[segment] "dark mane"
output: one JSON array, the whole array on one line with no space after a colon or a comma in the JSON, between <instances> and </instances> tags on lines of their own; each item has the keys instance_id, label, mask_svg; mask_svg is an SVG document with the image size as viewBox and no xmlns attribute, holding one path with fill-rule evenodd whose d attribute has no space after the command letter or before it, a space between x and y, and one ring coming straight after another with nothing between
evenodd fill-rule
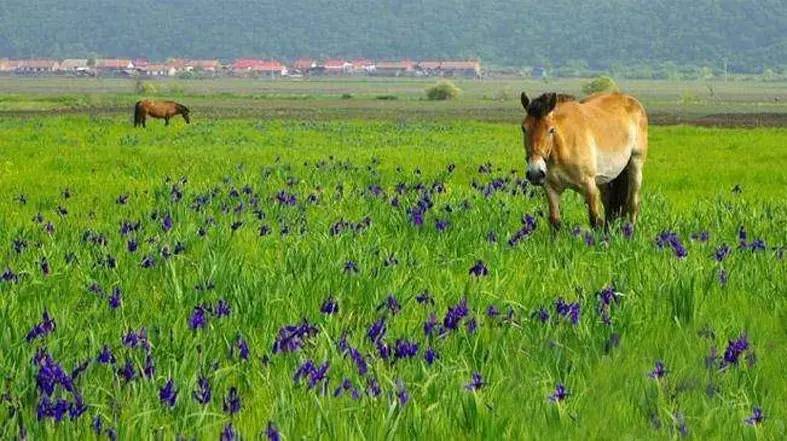
<instances>
[{"instance_id":1,"label":"dark mane","mask_svg":"<svg viewBox=\"0 0 787 441\"><path fill-rule=\"evenodd\" d=\"M576 101L576 97L572 95L559 93L545 93L529 103L527 110L528 114L536 118L542 118L553 110L555 105L560 103Z\"/></svg>"}]
</instances>

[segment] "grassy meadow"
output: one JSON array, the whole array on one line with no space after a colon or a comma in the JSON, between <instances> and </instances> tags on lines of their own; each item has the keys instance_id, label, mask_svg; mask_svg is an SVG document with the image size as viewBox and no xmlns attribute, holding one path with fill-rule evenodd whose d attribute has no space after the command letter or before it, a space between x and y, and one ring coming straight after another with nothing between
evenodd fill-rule
<instances>
[{"instance_id":1,"label":"grassy meadow","mask_svg":"<svg viewBox=\"0 0 787 441\"><path fill-rule=\"evenodd\" d=\"M373 99L325 99L327 107L362 102L406 107L410 118L331 114L325 119L288 115L270 119L241 114L232 119L195 111L193 124L150 122L146 130L132 128L129 116L107 111L21 115L12 109L0 119L0 370L3 376L0 416L1 439L341 439L784 439L787 434L787 382L783 363L787 353L787 267L783 258L787 241L787 130L652 126L640 223L632 230L622 222L605 231L589 231L581 197L570 192L563 195L563 230L549 230L542 190L523 183L524 154L517 124L449 118L430 118L429 106L455 106L462 112L485 100L481 94L452 103L424 103L413 96L389 102ZM113 91L86 98L127 105L131 98ZM17 92L30 101L63 93ZM514 122L519 116L512 100L503 102Z\"/></svg>"}]
</instances>

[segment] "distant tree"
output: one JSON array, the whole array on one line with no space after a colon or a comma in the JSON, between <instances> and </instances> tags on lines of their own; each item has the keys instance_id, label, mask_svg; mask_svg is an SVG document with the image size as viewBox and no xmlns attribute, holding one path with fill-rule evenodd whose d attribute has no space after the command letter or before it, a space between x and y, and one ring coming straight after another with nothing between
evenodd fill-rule
<instances>
[{"instance_id":1,"label":"distant tree","mask_svg":"<svg viewBox=\"0 0 787 441\"><path fill-rule=\"evenodd\" d=\"M587 95L591 95L595 93L606 92L616 92L620 90L614 80L610 77L606 75L601 75L586 83L582 87L582 91Z\"/></svg>"},{"instance_id":2,"label":"distant tree","mask_svg":"<svg viewBox=\"0 0 787 441\"><path fill-rule=\"evenodd\" d=\"M426 90L428 100L438 100L438 101L454 99L460 95L461 91L455 84L446 80L444 80L439 82Z\"/></svg>"}]
</instances>

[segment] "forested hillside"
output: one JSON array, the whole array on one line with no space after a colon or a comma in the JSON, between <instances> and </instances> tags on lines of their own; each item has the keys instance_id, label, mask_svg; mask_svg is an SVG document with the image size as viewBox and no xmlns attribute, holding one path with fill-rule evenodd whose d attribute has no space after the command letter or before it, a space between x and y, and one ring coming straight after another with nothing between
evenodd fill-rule
<instances>
[{"instance_id":1,"label":"forested hillside","mask_svg":"<svg viewBox=\"0 0 787 441\"><path fill-rule=\"evenodd\" d=\"M144 56L155 59L171 57L216 57L224 59L245 56L292 58L302 56L363 56L377 58L450 58L479 57L487 64L515 66L541 64L565 65L569 64L603 68L616 64L656 64L666 63L720 66L726 58L733 69L748 71L787 65L787 1L783 0L421 0L149 0L120 1L90 0L1 0L0 5L0 57Z\"/></svg>"}]
</instances>

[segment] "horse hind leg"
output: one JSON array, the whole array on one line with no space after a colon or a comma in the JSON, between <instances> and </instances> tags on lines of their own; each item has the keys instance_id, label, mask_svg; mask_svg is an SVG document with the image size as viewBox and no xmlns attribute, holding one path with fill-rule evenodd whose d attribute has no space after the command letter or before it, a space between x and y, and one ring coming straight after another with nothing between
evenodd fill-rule
<instances>
[{"instance_id":1,"label":"horse hind leg","mask_svg":"<svg viewBox=\"0 0 787 441\"><path fill-rule=\"evenodd\" d=\"M636 224L639 214L641 202L641 197L642 173L644 162L644 158L638 154L632 157L626 171L628 182L625 211L629 218L632 224Z\"/></svg>"}]
</instances>

